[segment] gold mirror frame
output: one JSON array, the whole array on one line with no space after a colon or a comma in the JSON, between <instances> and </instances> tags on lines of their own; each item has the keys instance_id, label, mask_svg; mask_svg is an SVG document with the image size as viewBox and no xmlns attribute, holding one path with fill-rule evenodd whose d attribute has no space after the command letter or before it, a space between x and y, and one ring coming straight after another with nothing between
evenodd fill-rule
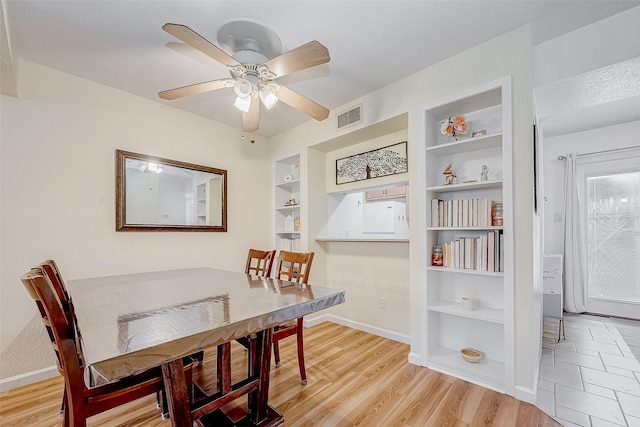
<instances>
[{"instance_id":1,"label":"gold mirror frame","mask_svg":"<svg viewBox=\"0 0 640 427\"><path fill-rule=\"evenodd\" d=\"M171 232L175 231L188 232L227 232L227 174L226 170L194 164L147 155L120 150L116 150L116 231L134 231ZM220 200L215 201L216 205L222 211L214 213L219 216L220 225L176 224L154 223L133 223L127 221L127 196L126 192L127 186L127 160L134 160L142 162L153 163L162 166L166 166L217 175L222 179L220 195ZM197 200L194 200L194 215L197 216ZM194 218L194 222L199 219Z\"/></svg>"}]
</instances>

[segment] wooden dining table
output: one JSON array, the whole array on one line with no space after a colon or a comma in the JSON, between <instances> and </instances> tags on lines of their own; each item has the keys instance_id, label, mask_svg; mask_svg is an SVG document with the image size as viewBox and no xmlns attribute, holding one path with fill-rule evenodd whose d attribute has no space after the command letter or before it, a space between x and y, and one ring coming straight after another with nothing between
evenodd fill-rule
<instances>
[{"instance_id":1,"label":"wooden dining table","mask_svg":"<svg viewBox=\"0 0 640 427\"><path fill-rule=\"evenodd\" d=\"M343 303L345 299L344 291L312 285L296 283L210 268L183 269L82 279L69 281L67 286L73 302L85 360L85 382L89 388L113 382L161 365L172 426L192 426L197 419L201 425L220 425L222 406L244 395L248 396L248 415L236 425L275 426L284 422L284 417L268 404L269 380L273 328L277 325ZM226 364L218 362L218 379L223 378L216 394L195 396L188 392L182 358L216 345L219 357L227 358ZM249 336L256 340L255 364L242 381L231 384L229 357L230 341Z\"/></svg>"}]
</instances>

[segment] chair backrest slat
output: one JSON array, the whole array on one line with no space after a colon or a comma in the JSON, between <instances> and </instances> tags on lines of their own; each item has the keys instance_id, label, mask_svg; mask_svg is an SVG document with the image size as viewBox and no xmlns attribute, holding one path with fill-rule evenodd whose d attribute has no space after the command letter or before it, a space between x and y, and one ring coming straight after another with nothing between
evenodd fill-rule
<instances>
[{"instance_id":1,"label":"chair backrest slat","mask_svg":"<svg viewBox=\"0 0 640 427\"><path fill-rule=\"evenodd\" d=\"M245 271L245 273L257 276L270 277L276 250L266 251L254 249L250 249L248 253Z\"/></svg>"},{"instance_id":2,"label":"chair backrest slat","mask_svg":"<svg viewBox=\"0 0 640 427\"><path fill-rule=\"evenodd\" d=\"M40 268L45 276L50 280L62 305L63 311L67 319L67 323L73 326L74 330L74 334L76 342L76 346L81 366L83 363L84 358L83 353L81 332L78 326L74 308L72 300L68 292L60 271L54 260L48 260L40 264Z\"/></svg>"},{"instance_id":3,"label":"chair backrest slat","mask_svg":"<svg viewBox=\"0 0 640 427\"><path fill-rule=\"evenodd\" d=\"M76 345L76 339L75 328L65 312L54 285L45 273L39 268L35 268L21 277L21 281L29 293L35 300L54 347L57 356L59 368L64 375L67 382L74 381L83 381L82 371Z\"/></svg>"},{"instance_id":4,"label":"chair backrest slat","mask_svg":"<svg viewBox=\"0 0 640 427\"><path fill-rule=\"evenodd\" d=\"M65 284L63 280L59 269L57 265L54 260L48 260L39 265L40 267L46 275L47 275L54 286L59 299L61 302L65 311L69 311L71 309L68 307L71 303L71 300Z\"/></svg>"},{"instance_id":5,"label":"chair backrest slat","mask_svg":"<svg viewBox=\"0 0 640 427\"><path fill-rule=\"evenodd\" d=\"M278 279L291 281L299 283L308 283L311 266L315 252L304 253L283 251L280 250L275 276Z\"/></svg>"}]
</instances>

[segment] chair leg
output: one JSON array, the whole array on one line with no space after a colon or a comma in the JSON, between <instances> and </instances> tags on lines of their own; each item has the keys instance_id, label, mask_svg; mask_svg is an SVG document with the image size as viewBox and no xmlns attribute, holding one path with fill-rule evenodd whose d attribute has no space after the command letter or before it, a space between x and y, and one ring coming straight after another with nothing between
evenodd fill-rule
<instances>
[{"instance_id":1,"label":"chair leg","mask_svg":"<svg viewBox=\"0 0 640 427\"><path fill-rule=\"evenodd\" d=\"M160 404L161 410L161 415L162 419L169 419L170 415L168 405L168 397L167 397L165 389L163 387L163 390L158 392L158 397L159 401L161 400Z\"/></svg>"},{"instance_id":2,"label":"chair leg","mask_svg":"<svg viewBox=\"0 0 640 427\"><path fill-rule=\"evenodd\" d=\"M305 366L304 355L303 330L303 318L297 318L297 340L298 360L301 379L301 383L304 385L307 384L306 370Z\"/></svg>"},{"instance_id":3,"label":"chair leg","mask_svg":"<svg viewBox=\"0 0 640 427\"><path fill-rule=\"evenodd\" d=\"M248 376L253 377L256 371L256 361L257 343L255 335L254 336L249 337L249 343L248 348L245 349L248 351L247 357L248 363Z\"/></svg>"},{"instance_id":4,"label":"chair leg","mask_svg":"<svg viewBox=\"0 0 640 427\"><path fill-rule=\"evenodd\" d=\"M63 427L69 427L71 423L69 413L68 409L67 411L66 409L63 415Z\"/></svg>"},{"instance_id":5,"label":"chair leg","mask_svg":"<svg viewBox=\"0 0 640 427\"><path fill-rule=\"evenodd\" d=\"M62 399L60 412L60 416L63 417L63 424L62 422L63 427L69 427L70 425L69 411L67 410L68 406L67 397L67 393L66 382L63 387L63 395Z\"/></svg>"},{"instance_id":6,"label":"chair leg","mask_svg":"<svg viewBox=\"0 0 640 427\"><path fill-rule=\"evenodd\" d=\"M276 368L280 366L280 360L279 345L278 341L273 341L273 347L275 364Z\"/></svg>"},{"instance_id":7,"label":"chair leg","mask_svg":"<svg viewBox=\"0 0 640 427\"><path fill-rule=\"evenodd\" d=\"M195 388L193 378L193 369L189 369L186 373L186 381L188 393L189 401L193 402L195 397Z\"/></svg>"},{"instance_id":8,"label":"chair leg","mask_svg":"<svg viewBox=\"0 0 640 427\"><path fill-rule=\"evenodd\" d=\"M63 397L61 402L60 413L59 413L61 417L65 417L64 416L66 409L67 404L66 399L67 399L66 388L66 384L64 384L63 389Z\"/></svg>"}]
</instances>

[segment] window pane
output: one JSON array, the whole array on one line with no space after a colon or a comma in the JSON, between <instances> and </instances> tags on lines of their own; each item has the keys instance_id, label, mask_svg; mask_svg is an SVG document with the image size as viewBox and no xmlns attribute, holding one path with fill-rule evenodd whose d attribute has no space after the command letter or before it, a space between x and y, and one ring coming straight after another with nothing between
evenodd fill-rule
<instances>
[{"instance_id":1,"label":"window pane","mask_svg":"<svg viewBox=\"0 0 640 427\"><path fill-rule=\"evenodd\" d=\"M587 201L588 213L587 217L588 235L588 289L590 298L613 301L640 303L640 172L623 173L587 177Z\"/></svg>"}]
</instances>

